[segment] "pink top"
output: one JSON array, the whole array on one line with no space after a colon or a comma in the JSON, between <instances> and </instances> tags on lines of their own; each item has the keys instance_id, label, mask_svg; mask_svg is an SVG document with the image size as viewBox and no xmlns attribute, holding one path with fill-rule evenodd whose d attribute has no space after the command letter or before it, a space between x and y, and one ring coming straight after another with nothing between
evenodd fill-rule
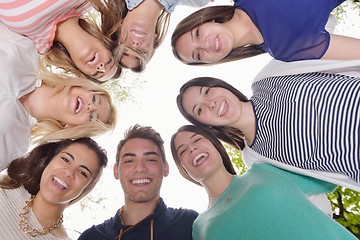
<instances>
[{"instance_id":1,"label":"pink top","mask_svg":"<svg viewBox=\"0 0 360 240\"><path fill-rule=\"evenodd\" d=\"M55 35L57 23L72 17L80 16L93 9L91 5L87 1L81 0L6 0L0 2L0 20L9 27L9 28L18 33L29 37L34 43L39 53L42 54L46 53L52 46Z\"/></svg>"}]
</instances>

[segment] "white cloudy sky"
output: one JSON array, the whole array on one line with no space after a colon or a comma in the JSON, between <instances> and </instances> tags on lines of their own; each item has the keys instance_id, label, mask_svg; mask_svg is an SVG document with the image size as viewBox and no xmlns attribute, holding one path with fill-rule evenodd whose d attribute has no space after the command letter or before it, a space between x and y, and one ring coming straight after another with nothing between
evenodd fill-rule
<instances>
[{"instance_id":1,"label":"white cloudy sky","mask_svg":"<svg viewBox=\"0 0 360 240\"><path fill-rule=\"evenodd\" d=\"M87 202L87 209L81 211L80 204L76 204L65 212L65 227L81 231L89 227L93 224L97 224L113 216L118 208L124 204L120 183L113 178L112 169L115 159L115 153L118 142L122 137L125 130L136 123L151 126L160 133L165 141L166 153L170 168L170 175L164 179L161 194L168 206L177 207L191 208L201 212L205 210L207 205L207 196L205 190L183 179L177 170L173 162L169 145L171 136L180 126L188 123L178 111L175 100L179 89L183 83L192 78L202 76L211 76L223 79L236 87L249 97L251 93L250 84L256 74L271 58L266 54L252 58L210 67L187 66L174 59L170 47L171 33L178 22L196 9L183 6L178 6L171 17L170 28L164 43L160 46L144 73L138 76L146 81L142 88L134 90L138 97L137 102L119 106L119 118L118 125L113 133L96 139L108 152L109 162L100 182L91 194L96 198L100 196L105 199L99 204ZM359 26L351 26L351 30L336 30L344 34L360 38ZM231 0L217 0L210 5L224 4L231 4ZM359 21L347 19L346 27L351 23L355 23Z\"/></svg>"}]
</instances>

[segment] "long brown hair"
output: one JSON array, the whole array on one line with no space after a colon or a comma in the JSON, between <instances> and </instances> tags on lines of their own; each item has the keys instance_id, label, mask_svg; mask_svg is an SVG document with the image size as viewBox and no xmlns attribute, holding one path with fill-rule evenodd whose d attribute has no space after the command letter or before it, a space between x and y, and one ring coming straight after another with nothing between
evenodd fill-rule
<instances>
[{"instance_id":1,"label":"long brown hair","mask_svg":"<svg viewBox=\"0 0 360 240\"><path fill-rule=\"evenodd\" d=\"M177 134L184 131L196 133L201 135L212 143L217 150L221 156L223 163L224 166L228 173L232 174L233 175L237 175L229 156L228 155L223 145L208 129L201 127L193 125L184 125L177 130L177 132L172 135L170 145L171 150L173 158L178 169L181 175L186 179L198 185L202 185L201 184L193 179L182 165L178 157L174 141Z\"/></svg>"},{"instance_id":2,"label":"long brown hair","mask_svg":"<svg viewBox=\"0 0 360 240\"><path fill-rule=\"evenodd\" d=\"M233 16L235 12L236 8L232 6L209 6L201 9L191 14L178 23L172 35L171 40L172 51L175 57L179 60L185 64L192 65L203 65L209 63L193 62L190 63L183 60L179 55L176 48L176 44L179 38L186 33L199 26L207 22L212 22L223 23L229 21ZM265 52L259 49L254 45L247 45L241 47L235 48L224 58L218 62L211 64L223 63L238 60L255 56Z\"/></svg>"},{"instance_id":3,"label":"long brown hair","mask_svg":"<svg viewBox=\"0 0 360 240\"><path fill-rule=\"evenodd\" d=\"M193 116L186 112L183 106L183 96L185 92L189 87L193 86L216 87L220 87L228 90L234 94L240 101L245 102L249 101L247 97L238 90L226 82L222 80L216 78L208 77L199 77L190 80L183 84L179 91L179 93L176 100L178 108L181 114L191 123L201 127L205 127L209 129L214 135L223 141L227 143L240 150L241 150L245 147L244 140L244 136L242 132L238 129L232 127L224 126L209 126L202 123L193 118Z\"/></svg>"},{"instance_id":4,"label":"long brown hair","mask_svg":"<svg viewBox=\"0 0 360 240\"><path fill-rule=\"evenodd\" d=\"M65 148L76 143L85 145L96 153L99 167L98 171L92 176L94 176L89 184L77 198L70 201L70 205L79 200L93 189L101 176L103 170L106 166L108 161L106 153L95 141L90 138L79 138L81 139L72 140L68 139L55 142L49 142L36 147L26 155L13 160L10 164L7 170L7 175L6 175L0 179L0 188L13 189L22 186L32 195L36 195L40 189L40 182L42 174L44 170L57 154L61 152Z\"/></svg>"}]
</instances>

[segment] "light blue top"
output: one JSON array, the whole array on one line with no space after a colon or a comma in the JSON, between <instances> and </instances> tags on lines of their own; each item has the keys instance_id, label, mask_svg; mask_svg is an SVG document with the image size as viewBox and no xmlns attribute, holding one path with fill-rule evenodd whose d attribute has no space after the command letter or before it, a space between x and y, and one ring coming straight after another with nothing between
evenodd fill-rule
<instances>
[{"instance_id":1,"label":"light blue top","mask_svg":"<svg viewBox=\"0 0 360 240\"><path fill-rule=\"evenodd\" d=\"M319 180L285 171L268 164L260 163L254 163L250 169L242 176L234 176L232 181L229 186L209 209L199 215L195 221L193 227L193 240L265 240L306 240L340 240L357 239L353 235L342 226L318 209L306 198L306 194L322 193L332 191L335 187L335 185Z\"/></svg>"},{"instance_id":2,"label":"light blue top","mask_svg":"<svg viewBox=\"0 0 360 240\"><path fill-rule=\"evenodd\" d=\"M159 0L159 1L164 7L166 11L170 13L174 11L175 7L178 5L182 5L192 7L200 7L204 6L210 2L209 0ZM128 9L131 10L138 6L143 0L125 0Z\"/></svg>"}]
</instances>

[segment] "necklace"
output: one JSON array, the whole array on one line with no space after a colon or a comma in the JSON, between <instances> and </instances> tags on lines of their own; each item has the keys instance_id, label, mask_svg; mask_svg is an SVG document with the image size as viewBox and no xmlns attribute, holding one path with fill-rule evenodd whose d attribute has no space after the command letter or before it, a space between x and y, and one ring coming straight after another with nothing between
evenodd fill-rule
<instances>
[{"instance_id":1,"label":"necklace","mask_svg":"<svg viewBox=\"0 0 360 240\"><path fill-rule=\"evenodd\" d=\"M29 209L32 207L35 196L31 196L31 198L26 201L26 205L23 207L22 212L18 215L20 216L20 220L18 225L20 230L21 230L25 233L31 235L29 236L34 237L47 234L48 233L52 230L60 227L63 221L63 215L60 216L52 225L45 228L40 229L42 230L35 229L30 226L28 222Z\"/></svg>"}]
</instances>

